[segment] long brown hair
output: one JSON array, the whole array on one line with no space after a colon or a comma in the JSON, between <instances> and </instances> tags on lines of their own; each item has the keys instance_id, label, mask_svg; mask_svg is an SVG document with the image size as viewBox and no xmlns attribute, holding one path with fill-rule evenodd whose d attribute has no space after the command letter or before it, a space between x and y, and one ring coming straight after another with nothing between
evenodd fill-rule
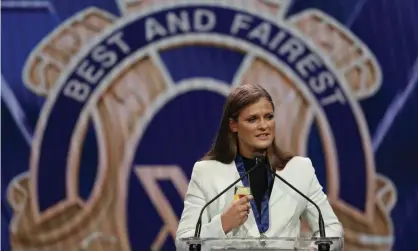
<instances>
[{"instance_id":1,"label":"long brown hair","mask_svg":"<svg viewBox=\"0 0 418 251\"><path fill-rule=\"evenodd\" d=\"M238 152L237 133L231 131L229 125L229 120L233 118L236 122L241 111L248 106L255 103L262 98L266 98L271 104L274 111L274 104L270 95L265 89L258 85L254 84L246 84L235 88L230 93L223 108L223 112L220 126L218 132L210 149L203 158L205 160L216 160L226 164L231 163L235 158ZM272 145L267 150L268 159L272 168L276 170L282 170L290 159L294 157L278 147L274 138Z\"/></svg>"}]
</instances>

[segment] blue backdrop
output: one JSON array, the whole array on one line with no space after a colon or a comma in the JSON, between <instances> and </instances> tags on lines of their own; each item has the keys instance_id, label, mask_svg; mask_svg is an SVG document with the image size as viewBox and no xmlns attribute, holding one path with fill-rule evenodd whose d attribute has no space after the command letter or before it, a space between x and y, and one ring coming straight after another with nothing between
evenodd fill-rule
<instances>
[{"instance_id":1,"label":"blue backdrop","mask_svg":"<svg viewBox=\"0 0 418 251\"><path fill-rule=\"evenodd\" d=\"M345 0L279 1L278 9L262 3L253 8L247 3L232 7L194 4L153 9L153 5L166 6L158 1L144 1L88 0L2 1L2 87L1 91L2 147L2 250L17 248L74 248L89 239L91 246L105 250L113 246L141 250L153 247L173 247L173 230L182 210L182 199L194 162L208 150L218 126L223 103L230 87L237 84L260 81L282 105L279 133L294 133L283 141L289 149L312 159L319 178L348 231L357 237L348 238L349 247L408 251L418 250L418 230L413 222L418 222L418 54L418 4L415 0L392 1ZM305 76L296 70L296 63L283 45L294 37L303 50L298 59L313 54L324 63ZM182 15L186 13L194 21L189 28L179 25L175 32L167 19L168 11ZM240 13L252 16L250 27L233 34L230 29ZM267 43L259 33L254 40L248 32L264 21L271 24ZM322 44L337 39L334 34L347 34L349 42L331 52ZM217 18L210 31L196 25L197 8L208 10L201 21L209 27L212 14ZM309 85L310 78L320 78L321 72L328 72L333 80L325 81L322 87ZM321 33L310 32L309 27L317 25L319 20L334 27ZM273 36L281 31L286 34L282 41L272 48ZM345 103L325 100L339 90ZM383 213L379 216L368 215L368 210ZM349 69L359 69L364 72L358 76ZM286 97L294 97L288 106L285 102ZM263 79L275 81L280 83L264 83ZM350 214L342 209L349 204ZM361 242L361 235L368 237L367 241ZM334 156L325 149L334 149ZM355 212L365 216L360 220Z\"/></svg>"}]
</instances>

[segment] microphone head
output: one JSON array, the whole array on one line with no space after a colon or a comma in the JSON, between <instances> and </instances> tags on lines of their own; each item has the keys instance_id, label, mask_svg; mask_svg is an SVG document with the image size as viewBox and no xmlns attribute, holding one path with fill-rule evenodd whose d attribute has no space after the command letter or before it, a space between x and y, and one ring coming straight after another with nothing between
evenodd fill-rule
<instances>
[{"instance_id":1,"label":"microphone head","mask_svg":"<svg viewBox=\"0 0 418 251\"><path fill-rule=\"evenodd\" d=\"M266 157L264 155L260 154L255 154L254 159L256 160L256 164L259 165L261 165L265 163L265 159Z\"/></svg>"}]
</instances>

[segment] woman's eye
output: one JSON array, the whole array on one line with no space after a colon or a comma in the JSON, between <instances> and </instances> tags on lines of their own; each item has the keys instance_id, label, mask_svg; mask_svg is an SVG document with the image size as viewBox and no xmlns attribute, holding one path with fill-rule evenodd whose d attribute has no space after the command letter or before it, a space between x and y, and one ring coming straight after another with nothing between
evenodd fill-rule
<instances>
[{"instance_id":1,"label":"woman's eye","mask_svg":"<svg viewBox=\"0 0 418 251\"><path fill-rule=\"evenodd\" d=\"M254 117L252 117L248 119L248 122L255 122L256 120L256 118Z\"/></svg>"}]
</instances>

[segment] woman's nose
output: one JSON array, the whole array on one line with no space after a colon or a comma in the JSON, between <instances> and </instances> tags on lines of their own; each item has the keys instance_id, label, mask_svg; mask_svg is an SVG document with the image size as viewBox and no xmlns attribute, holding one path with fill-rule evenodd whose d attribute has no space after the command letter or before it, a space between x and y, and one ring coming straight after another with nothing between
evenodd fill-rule
<instances>
[{"instance_id":1,"label":"woman's nose","mask_svg":"<svg viewBox=\"0 0 418 251\"><path fill-rule=\"evenodd\" d=\"M262 129L266 129L267 128L267 124L265 120L263 119L262 119L259 124L259 128Z\"/></svg>"}]
</instances>

